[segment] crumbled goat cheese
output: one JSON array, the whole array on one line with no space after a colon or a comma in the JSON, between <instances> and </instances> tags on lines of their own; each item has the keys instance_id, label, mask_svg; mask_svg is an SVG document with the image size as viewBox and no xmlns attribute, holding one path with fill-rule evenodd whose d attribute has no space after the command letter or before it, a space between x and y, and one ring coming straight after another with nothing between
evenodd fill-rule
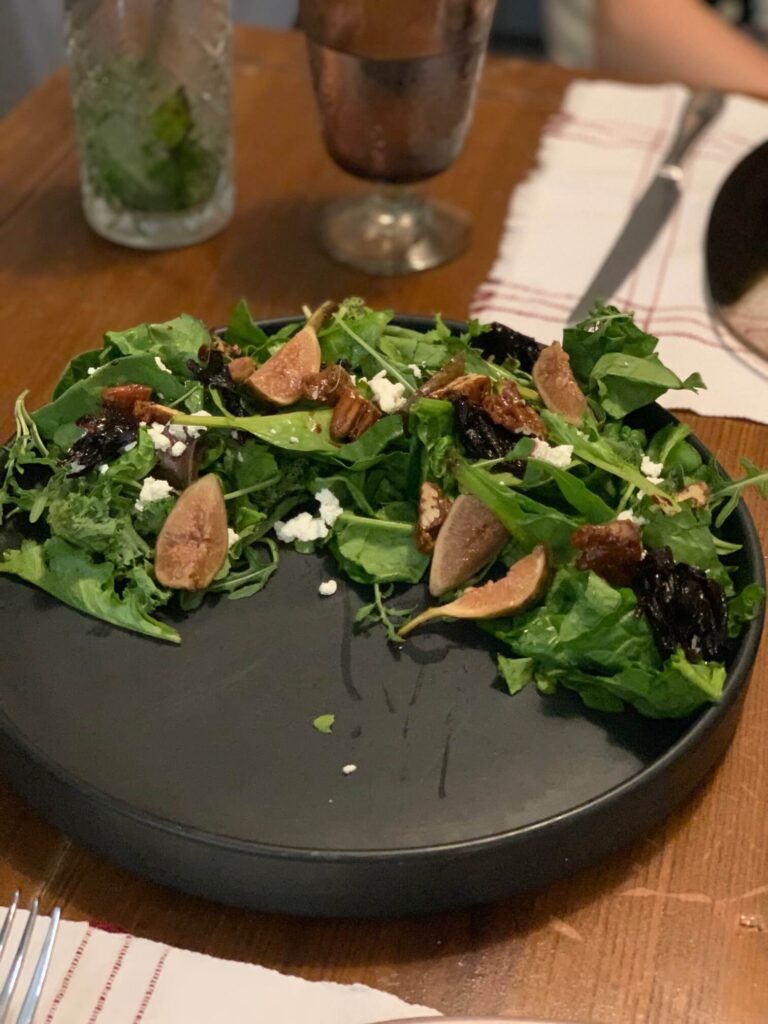
<instances>
[{"instance_id":1,"label":"crumbled goat cheese","mask_svg":"<svg viewBox=\"0 0 768 1024\"><path fill-rule=\"evenodd\" d=\"M278 539L286 543L294 541L312 541L324 538L328 535L329 529L344 511L335 495L328 488L323 488L314 495L319 505L319 513L317 517L313 517L309 512L302 512L286 522L276 522L275 527L275 532Z\"/></svg>"},{"instance_id":2,"label":"crumbled goat cheese","mask_svg":"<svg viewBox=\"0 0 768 1024\"><path fill-rule=\"evenodd\" d=\"M70 465L70 475L75 475L81 473L86 467L82 464L77 461L73 461Z\"/></svg>"},{"instance_id":3,"label":"crumbled goat cheese","mask_svg":"<svg viewBox=\"0 0 768 1024\"><path fill-rule=\"evenodd\" d=\"M290 436L289 440L291 444L298 444L299 442L299 438L295 436Z\"/></svg>"},{"instance_id":4,"label":"crumbled goat cheese","mask_svg":"<svg viewBox=\"0 0 768 1024\"><path fill-rule=\"evenodd\" d=\"M122 451L126 453L132 450L136 447L137 443L136 441L132 441L123 446Z\"/></svg>"},{"instance_id":5,"label":"crumbled goat cheese","mask_svg":"<svg viewBox=\"0 0 768 1024\"><path fill-rule=\"evenodd\" d=\"M189 425L185 427L177 427L174 429L180 429L186 432L186 434L189 438L194 439L207 432L207 428L203 426L195 426ZM210 417L212 414L204 410L200 410L192 414L198 417Z\"/></svg>"},{"instance_id":6,"label":"crumbled goat cheese","mask_svg":"<svg viewBox=\"0 0 768 1024\"><path fill-rule=\"evenodd\" d=\"M325 597L334 595L337 592L338 586L337 580L331 579L320 583L318 590L320 595Z\"/></svg>"},{"instance_id":7,"label":"crumbled goat cheese","mask_svg":"<svg viewBox=\"0 0 768 1024\"><path fill-rule=\"evenodd\" d=\"M418 379L422 379L422 369L416 364L409 364L408 367L412 372L414 376Z\"/></svg>"},{"instance_id":8,"label":"crumbled goat cheese","mask_svg":"<svg viewBox=\"0 0 768 1024\"><path fill-rule=\"evenodd\" d=\"M329 488L323 488L314 495L319 504L319 515L324 524L329 527L333 526L336 521L344 511L334 493Z\"/></svg>"},{"instance_id":9,"label":"crumbled goat cheese","mask_svg":"<svg viewBox=\"0 0 768 1024\"><path fill-rule=\"evenodd\" d=\"M357 765L353 764L347 764L342 767L342 773L345 775L350 775L357 771Z\"/></svg>"},{"instance_id":10,"label":"crumbled goat cheese","mask_svg":"<svg viewBox=\"0 0 768 1024\"><path fill-rule=\"evenodd\" d=\"M171 447L172 442L169 436L165 432L164 424L158 423L151 423L147 429L150 438L156 451L163 452L168 451Z\"/></svg>"},{"instance_id":11,"label":"crumbled goat cheese","mask_svg":"<svg viewBox=\"0 0 768 1024\"><path fill-rule=\"evenodd\" d=\"M647 524L647 519L636 515L631 509L626 509L619 513L616 517L618 521L629 521L639 527Z\"/></svg>"},{"instance_id":12,"label":"crumbled goat cheese","mask_svg":"<svg viewBox=\"0 0 768 1024\"><path fill-rule=\"evenodd\" d=\"M173 457L179 457L187 450L187 445L183 440L175 441L171 447L170 452Z\"/></svg>"},{"instance_id":13,"label":"crumbled goat cheese","mask_svg":"<svg viewBox=\"0 0 768 1024\"><path fill-rule=\"evenodd\" d=\"M154 360L159 369L167 373L171 373L170 370L159 356L155 356Z\"/></svg>"},{"instance_id":14,"label":"crumbled goat cheese","mask_svg":"<svg viewBox=\"0 0 768 1024\"><path fill-rule=\"evenodd\" d=\"M662 482L663 463L659 463L652 461L647 455L643 455L641 463L641 471L652 484L658 484Z\"/></svg>"},{"instance_id":15,"label":"crumbled goat cheese","mask_svg":"<svg viewBox=\"0 0 768 1024\"><path fill-rule=\"evenodd\" d=\"M138 511L141 511L149 504L167 497L173 493L171 486L166 480L158 479L148 475L143 481L140 494L133 507Z\"/></svg>"},{"instance_id":16,"label":"crumbled goat cheese","mask_svg":"<svg viewBox=\"0 0 768 1024\"><path fill-rule=\"evenodd\" d=\"M107 473L109 468L108 464L104 463L98 466L98 472L102 475L106 474Z\"/></svg>"},{"instance_id":17,"label":"crumbled goat cheese","mask_svg":"<svg viewBox=\"0 0 768 1024\"><path fill-rule=\"evenodd\" d=\"M315 518L308 512L302 512L286 522L277 521L274 528L277 538L284 543L290 543L294 541L309 542L324 538L328 535L328 528L320 517Z\"/></svg>"},{"instance_id":18,"label":"crumbled goat cheese","mask_svg":"<svg viewBox=\"0 0 768 1024\"><path fill-rule=\"evenodd\" d=\"M535 439L531 455L535 458L559 468L566 469L570 466L573 454L573 445L564 445L552 446L547 442L540 439Z\"/></svg>"},{"instance_id":19,"label":"crumbled goat cheese","mask_svg":"<svg viewBox=\"0 0 768 1024\"><path fill-rule=\"evenodd\" d=\"M96 373L98 368L96 367L89 367L86 373L90 376Z\"/></svg>"},{"instance_id":20,"label":"crumbled goat cheese","mask_svg":"<svg viewBox=\"0 0 768 1024\"><path fill-rule=\"evenodd\" d=\"M240 535L230 527L228 527L227 536L228 534L228 549L230 549L240 540Z\"/></svg>"},{"instance_id":21,"label":"crumbled goat cheese","mask_svg":"<svg viewBox=\"0 0 768 1024\"><path fill-rule=\"evenodd\" d=\"M383 369L367 382L377 403L385 414L394 413L401 409L405 403L405 387L401 382L393 383L387 379L385 371Z\"/></svg>"}]
</instances>

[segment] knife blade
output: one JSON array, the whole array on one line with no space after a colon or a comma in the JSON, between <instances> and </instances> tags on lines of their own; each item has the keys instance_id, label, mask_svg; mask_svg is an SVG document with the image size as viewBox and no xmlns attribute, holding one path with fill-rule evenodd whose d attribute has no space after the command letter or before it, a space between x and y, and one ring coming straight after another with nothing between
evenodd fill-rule
<instances>
[{"instance_id":1,"label":"knife blade","mask_svg":"<svg viewBox=\"0 0 768 1024\"><path fill-rule=\"evenodd\" d=\"M648 250L680 199L683 174L682 162L691 145L722 109L724 98L721 93L711 90L700 90L692 93L683 111L677 130L656 174L643 195L633 208L616 241L568 317L568 324L575 324L587 317L597 300L610 298Z\"/></svg>"}]
</instances>

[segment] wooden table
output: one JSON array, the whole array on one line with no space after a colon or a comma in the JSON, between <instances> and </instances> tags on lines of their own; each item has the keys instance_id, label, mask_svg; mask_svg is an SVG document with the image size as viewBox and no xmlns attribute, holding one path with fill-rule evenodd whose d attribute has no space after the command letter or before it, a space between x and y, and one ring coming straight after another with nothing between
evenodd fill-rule
<instances>
[{"instance_id":1,"label":"wooden table","mask_svg":"<svg viewBox=\"0 0 768 1024\"><path fill-rule=\"evenodd\" d=\"M596 868L547 889L503 904L421 920L364 923L294 920L217 907L141 881L103 862L50 828L0 783L0 904L19 886L27 897L40 895L44 909L61 902L67 917L108 920L138 934L224 957L251 961L314 979L362 981L446 1012L500 1013L617 1024L764 1024L768 1016L768 662L764 646L735 743L708 787L666 826ZM44 400L68 357L95 343L103 331L192 311L214 325L223 321L235 299L245 294L259 316L292 312L330 296L362 294L373 304L461 318L494 257L510 192L533 163L539 133L572 76L553 67L503 59L490 59L469 144L455 167L429 187L472 211L476 236L469 252L450 266L405 280L377 280L335 266L317 249L316 218L322 202L355 186L334 168L321 147L300 38L240 29L235 50L235 118L239 201L233 225L215 240L187 250L148 256L116 247L92 235L81 218L66 82L58 73L18 107L0 128L0 307L2 429L8 431L12 399L27 386L32 406ZM740 421L684 417L733 470L742 454L766 462L768 428ZM754 507L759 527L765 535L768 510Z\"/></svg>"}]
</instances>

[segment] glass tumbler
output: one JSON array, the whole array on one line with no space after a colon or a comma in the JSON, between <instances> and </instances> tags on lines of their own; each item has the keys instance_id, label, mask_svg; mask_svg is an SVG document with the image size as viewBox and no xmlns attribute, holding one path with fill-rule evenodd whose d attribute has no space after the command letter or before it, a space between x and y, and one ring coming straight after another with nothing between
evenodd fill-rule
<instances>
[{"instance_id":1,"label":"glass tumbler","mask_svg":"<svg viewBox=\"0 0 768 1024\"><path fill-rule=\"evenodd\" d=\"M73 104L80 156L82 201L86 220L97 233L117 243L141 249L166 249L200 242L222 229L231 218L234 200L230 100L230 53L231 19L229 0L65 0L65 22Z\"/></svg>"},{"instance_id":2,"label":"glass tumbler","mask_svg":"<svg viewBox=\"0 0 768 1024\"><path fill-rule=\"evenodd\" d=\"M496 0L300 0L300 23L306 35L309 59L325 145L332 159L348 173L377 184L369 193L339 200L325 210L321 227L325 247L334 259L374 274L403 274L436 266L458 255L469 242L469 219L462 211L426 198L410 186L430 178L449 167L461 151L471 119Z\"/></svg>"}]
</instances>

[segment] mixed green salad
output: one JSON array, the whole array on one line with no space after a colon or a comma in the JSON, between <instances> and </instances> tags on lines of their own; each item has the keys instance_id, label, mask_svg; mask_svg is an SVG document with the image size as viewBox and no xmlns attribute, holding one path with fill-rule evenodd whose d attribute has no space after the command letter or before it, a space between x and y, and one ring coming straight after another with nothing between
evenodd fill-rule
<instances>
[{"instance_id":1,"label":"mixed green salad","mask_svg":"<svg viewBox=\"0 0 768 1024\"><path fill-rule=\"evenodd\" d=\"M508 327L471 322L463 334L453 333L438 315L424 332L396 325L391 312L369 309L361 299L349 299L267 335L241 300L225 331L213 332L192 316L106 334L102 346L74 357L47 405L30 414L21 395L15 406L16 433L0 454L0 572L23 579L86 614L162 641L181 642L161 611L172 602L191 612L209 595L250 600L267 585L287 544L304 553L329 550L342 578L370 587L370 599L359 611L356 629L382 625L390 642L399 643L430 619L472 618L498 641L498 671L512 694L532 682L545 694L561 686L577 691L588 707L617 712L629 705L651 717L680 717L721 696L729 655L745 624L761 611L763 592L755 581L736 587L732 560L738 549L721 531L747 485L768 497L768 473L744 459L742 479L729 481L688 440L689 428L675 421L648 437L635 413L669 390L703 387L697 375L681 381L655 354L657 340L637 327L631 315L605 305L547 348ZM432 602L427 615L399 605L401 592L428 576ZM338 583L328 579L317 598L332 600Z\"/></svg>"}]
</instances>

